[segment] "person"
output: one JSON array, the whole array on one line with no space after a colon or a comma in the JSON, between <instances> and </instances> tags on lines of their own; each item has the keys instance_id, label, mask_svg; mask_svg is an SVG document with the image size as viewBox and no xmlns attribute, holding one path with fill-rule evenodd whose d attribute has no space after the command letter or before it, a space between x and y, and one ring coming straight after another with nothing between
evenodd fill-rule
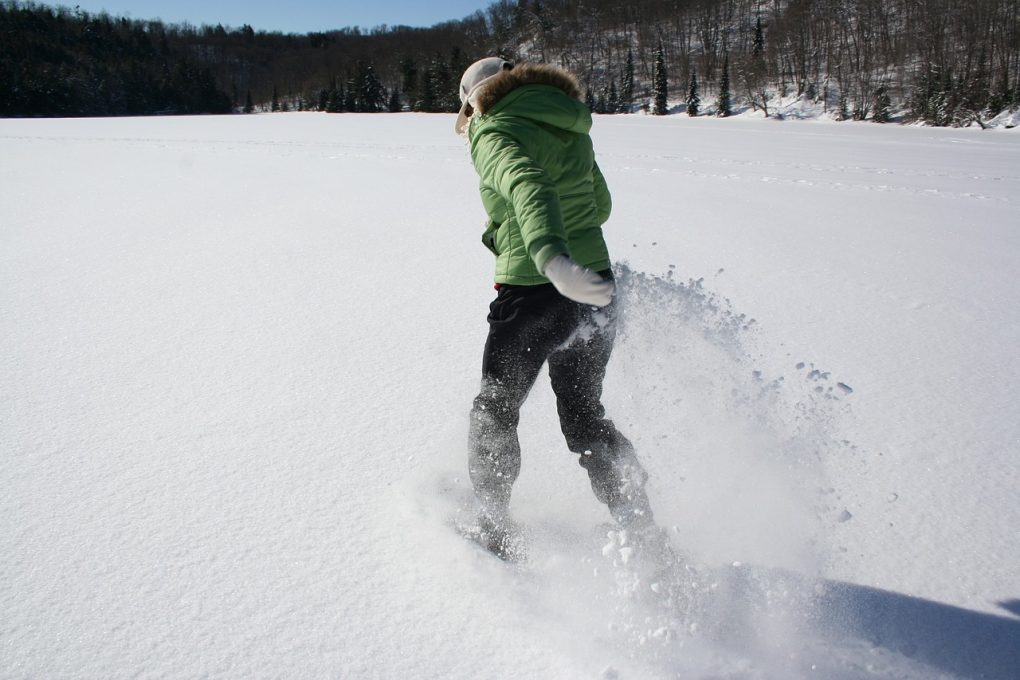
<instances>
[{"instance_id":1,"label":"person","mask_svg":"<svg viewBox=\"0 0 1020 680\"><path fill-rule=\"evenodd\" d=\"M606 416L601 400L603 381L614 343L617 315L614 278L602 227L611 213L611 196L595 158L589 132L593 121L574 76L550 65L514 64L494 56L475 62L464 72L460 85L461 108L455 130L468 138L472 162L479 176L481 200L488 217L481 241L495 256L496 297L489 306L488 333L483 352L481 388L471 408L469 432L469 474L479 506L478 529L485 545L506 559L517 544L509 507L512 487L520 471L519 412L543 365L547 363L561 429L567 444L589 476L592 489L621 527L636 529L655 525L644 486L647 478L631 444Z\"/></svg>"}]
</instances>

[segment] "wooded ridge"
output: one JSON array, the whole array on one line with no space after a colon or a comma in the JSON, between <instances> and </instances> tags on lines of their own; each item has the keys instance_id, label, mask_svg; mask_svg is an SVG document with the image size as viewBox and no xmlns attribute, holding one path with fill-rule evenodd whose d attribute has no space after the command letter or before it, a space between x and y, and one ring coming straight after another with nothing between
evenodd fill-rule
<instances>
[{"instance_id":1,"label":"wooded ridge","mask_svg":"<svg viewBox=\"0 0 1020 680\"><path fill-rule=\"evenodd\" d=\"M0 116L82 116L249 112L260 110L320 110L336 112L455 111L459 105L457 86L462 69L481 56L496 55L516 61L537 61L561 65L580 77L591 109L606 114L644 109L651 112L726 115L748 106L774 116L779 102L796 98L822 105L838 118L889 121L897 115L935 125L965 125L1020 106L1020 0L630 0L500 0L470 16L425 28L404 27L348 28L299 35L240 28L182 25L130 19L32 3L0 1Z\"/></svg>"}]
</instances>

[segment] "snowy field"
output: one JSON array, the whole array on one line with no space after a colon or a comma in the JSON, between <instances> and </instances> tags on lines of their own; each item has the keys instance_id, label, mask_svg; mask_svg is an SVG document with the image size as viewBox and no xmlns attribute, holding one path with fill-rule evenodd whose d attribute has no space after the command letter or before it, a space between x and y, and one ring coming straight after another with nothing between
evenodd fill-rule
<instances>
[{"instance_id":1,"label":"snowy field","mask_svg":"<svg viewBox=\"0 0 1020 680\"><path fill-rule=\"evenodd\" d=\"M623 325L606 384L606 408L649 468L652 504L695 575L688 596L663 601L606 539L608 517L560 438L547 378L541 378L521 416L524 465L512 511L529 532L531 559L519 568L503 564L463 540L450 526L463 512L467 410L477 388L493 262L479 241L483 220L474 171L449 115L276 114L263 116L0 121L0 678L530 678L837 679L1020 679L1020 134L843 123L629 117L597 117L593 137L616 204L605 232L619 270Z\"/></svg>"}]
</instances>

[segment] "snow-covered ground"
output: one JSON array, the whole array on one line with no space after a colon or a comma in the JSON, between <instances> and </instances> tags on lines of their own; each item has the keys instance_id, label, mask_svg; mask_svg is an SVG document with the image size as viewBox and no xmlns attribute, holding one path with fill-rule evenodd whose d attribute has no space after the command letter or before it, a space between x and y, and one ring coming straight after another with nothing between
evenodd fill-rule
<instances>
[{"instance_id":1,"label":"snow-covered ground","mask_svg":"<svg viewBox=\"0 0 1020 680\"><path fill-rule=\"evenodd\" d=\"M482 553L451 529L466 493L466 413L477 384L491 277L473 168L448 116L281 114L260 116L78 120L0 120L0 678L971 678L1020 678L1020 135L1010 132L744 119L599 117L592 135L616 205L605 232L619 267L623 326L606 385L606 407L649 467L652 503L701 584L686 597L664 601L630 571L607 537L607 517L559 435L547 379L540 380L522 414L524 468L512 508L532 541L529 563L513 568Z\"/></svg>"}]
</instances>

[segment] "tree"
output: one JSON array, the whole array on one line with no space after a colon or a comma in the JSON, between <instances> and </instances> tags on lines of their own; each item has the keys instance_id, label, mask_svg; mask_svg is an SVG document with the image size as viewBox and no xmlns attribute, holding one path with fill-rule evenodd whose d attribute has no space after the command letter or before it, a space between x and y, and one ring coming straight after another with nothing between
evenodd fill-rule
<instances>
[{"instance_id":1,"label":"tree","mask_svg":"<svg viewBox=\"0 0 1020 680\"><path fill-rule=\"evenodd\" d=\"M399 69L401 77L400 89L407 95L409 103L412 103L417 99L419 91L419 72L416 61L411 56L404 56L399 63Z\"/></svg>"},{"instance_id":2,"label":"tree","mask_svg":"<svg viewBox=\"0 0 1020 680\"><path fill-rule=\"evenodd\" d=\"M716 105L717 110L716 115L722 117L727 117L732 115L732 110L730 86L729 61L728 53L724 59Z\"/></svg>"},{"instance_id":3,"label":"tree","mask_svg":"<svg viewBox=\"0 0 1020 680\"><path fill-rule=\"evenodd\" d=\"M359 112L378 112L384 110L386 101L383 85L379 80L371 63L359 63L353 86L354 104L352 110Z\"/></svg>"},{"instance_id":4,"label":"tree","mask_svg":"<svg viewBox=\"0 0 1020 680\"><path fill-rule=\"evenodd\" d=\"M761 108L767 117L769 115L768 106L769 95L767 90L768 72L765 56L765 40L761 17L757 16L751 54L744 60L742 77L746 96L753 109Z\"/></svg>"},{"instance_id":5,"label":"tree","mask_svg":"<svg viewBox=\"0 0 1020 680\"><path fill-rule=\"evenodd\" d=\"M1002 69L989 98L987 110L988 117L994 117L1010 106L1012 97L1009 86L1008 70Z\"/></svg>"},{"instance_id":6,"label":"tree","mask_svg":"<svg viewBox=\"0 0 1020 680\"><path fill-rule=\"evenodd\" d=\"M761 16L759 15L756 19L755 33L752 43L752 57L755 59L763 59L764 57L765 42Z\"/></svg>"},{"instance_id":7,"label":"tree","mask_svg":"<svg viewBox=\"0 0 1020 680\"><path fill-rule=\"evenodd\" d=\"M839 101L837 117L839 121L851 120L851 114L849 108L849 100L846 88L840 88Z\"/></svg>"},{"instance_id":8,"label":"tree","mask_svg":"<svg viewBox=\"0 0 1020 680\"><path fill-rule=\"evenodd\" d=\"M656 115L666 115L668 112L668 82L663 47L660 41L655 58L653 73L653 82L654 102L653 113Z\"/></svg>"},{"instance_id":9,"label":"tree","mask_svg":"<svg viewBox=\"0 0 1020 680\"><path fill-rule=\"evenodd\" d=\"M877 123L888 123L891 119L891 102L886 85L882 84L875 90L874 98L872 120Z\"/></svg>"},{"instance_id":10,"label":"tree","mask_svg":"<svg viewBox=\"0 0 1020 680\"><path fill-rule=\"evenodd\" d=\"M325 110L330 113L342 113L345 109L346 94L341 83L334 82L330 91L327 106Z\"/></svg>"},{"instance_id":11,"label":"tree","mask_svg":"<svg viewBox=\"0 0 1020 680\"><path fill-rule=\"evenodd\" d=\"M392 113L401 112L403 109L400 94L396 88L393 88L390 93L389 101L387 107L387 111Z\"/></svg>"},{"instance_id":12,"label":"tree","mask_svg":"<svg viewBox=\"0 0 1020 680\"><path fill-rule=\"evenodd\" d=\"M692 68L687 101L687 107L686 111L689 116L694 117L698 115L700 107L700 98L698 90L698 83L696 73Z\"/></svg>"},{"instance_id":13,"label":"tree","mask_svg":"<svg viewBox=\"0 0 1020 680\"><path fill-rule=\"evenodd\" d=\"M634 98L634 66L632 50L628 49L622 80L619 105L621 112L630 113L633 106Z\"/></svg>"},{"instance_id":14,"label":"tree","mask_svg":"<svg viewBox=\"0 0 1020 680\"><path fill-rule=\"evenodd\" d=\"M357 92L357 84L353 78L347 80L346 86L343 90L343 110L350 112L359 112L359 107Z\"/></svg>"},{"instance_id":15,"label":"tree","mask_svg":"<svg viewBox=\"0 0 1020 680\"><path fill-rule=\"evenodd\" d=\"M611 81L610 84L607 102L607 112L614 114L619 113L621 110L620 100L615 81Z\"/></svg>"},{"instance_id":16,"label":"tree","mask_svg":"<svg viewBox=\"0 0 1020 680\"><path fill-rule=\"evenodd\" d=\"M249 89L246 93L246 97L243 112L246 114L250 114L254 112L254 104L252 98L251 92Z\"/></svg>"},{"instance_id":17,"label":"tree","mask_svg":"<svg viewBox=\"0 0 1020 680\"><path fill-rule=\"evenodd\" d=\"M415 111L426 112L433 112L437 110L436 79L433 72L433 65L428 65L422 73L421 78L421 84L418 98L415 102L413 107Z\"/></svg>"},{"instance_id":18,"label":"tree","mask_svg":"<svg viewBox=\"0 0 1020 680\"><path fill-rule=\"evenodd\" d=\"M875 95L881 83L893 106L910 105L911 118L939 125L963 124L1020 105L1020 3L1013 0L651 0L624 4L598 0L497 0L485 11L428 28L383 27L367 31L351 28L300 35L257 31L247 24L234 30L124 19L15 0L0 0L0 116L75 115L133 115L244 110L246 92L270 109L273 84L286 84L276 102L298 105L293 93L305 93L301 107L312 106L322 85L343 73L344 94L355 93L351 105L364 108L366 99L358 93L358 62L372 65L384 93L377 110L385 110L393 90L417 110L450 111L458 108L457 84L465 66L481 56L494 55L558 63L583 76L596 101L605 88L605 110L631 111L636 98L651 108L656 42L664 46L662 72L688 75L694 69L717 85L724 60L728 57L733 95L768 113L769 93L793 83L799 96L831 89L844 95L848 116L874 118ZM612 102L612 84L616 85L619 103Z\"/></svg>"}]
</instances>

